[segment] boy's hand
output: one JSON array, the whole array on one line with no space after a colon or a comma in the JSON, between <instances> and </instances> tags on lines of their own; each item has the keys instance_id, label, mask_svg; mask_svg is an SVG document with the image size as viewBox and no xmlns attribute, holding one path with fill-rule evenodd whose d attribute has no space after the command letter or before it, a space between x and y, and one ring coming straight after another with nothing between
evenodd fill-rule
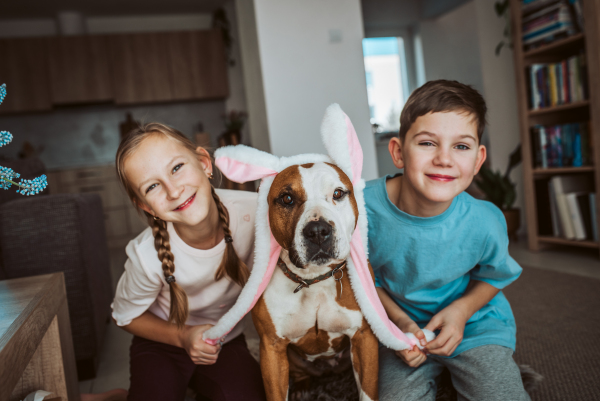
<instances>
[{"instance_id":1,"label":"boy's hand","mask_svg":"<svg viewBox=\"0 0 600 401\"><path fill-rule=\"evenodd\" d=\"M441 328L441 331L435 339L426 345L425 350L428 353L443 356L450 356L462 341L465 325L469 317L468 313L456 304L452 304L442 310L434 316L425 328L432 331L437 330Z\"/></svg>"},{"instance_id":2,"label":"boy's hand","mask_svg":"<svg viewBox=\"0 0 600 401\"><path fill-rule=\"evenodd\" d=\"M186 326L181 333L181 341L184 348L194 363L200 365L213 365L217 360L219 352L222 346L218 345L210 345L202 340L202 334L214 325L207 324L206 325L192 326Z\"/></svg>"},{"instance_id":3,"label":"boy's hand","mask_svg":"<svg viewBox=\"0 0 600 401\"><path fill-rule=\"evenodd\" d=\"M425 362L427 358L426 354L415 345L412 350L408 350L396 351L396 355L405 363L410 367L416 368ZM420 342L422 346L426 345L425 335L415 322L410 319L404 319L396 323L400 330L405 333L413 333Z\"/></svg>"}]
</instances>

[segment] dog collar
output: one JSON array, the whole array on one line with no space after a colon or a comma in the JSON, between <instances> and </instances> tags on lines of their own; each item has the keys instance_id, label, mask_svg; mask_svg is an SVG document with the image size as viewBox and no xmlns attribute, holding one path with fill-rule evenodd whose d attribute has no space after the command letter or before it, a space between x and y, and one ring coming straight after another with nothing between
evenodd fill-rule
<instances>
[{"instance_id":1,"label":"dog collar","mask_svg":"<svg viewBox=\"0 0 600 401\"><path fill-rule=\"evenodd\" d=\"M344 261L338 265L332 270L324 274L318 276L312 279L305 280L300 277L288 269L285 263L279 258L277 264L284 274L290 279L295 282L299 284L294 291L295 294L302 289L311 285L325 280L333 276L335 281L340 281L344 275L342 270L346 265L346 261ZM341 272L342 274L339 279L334 277L337 272Z\"/></svg>"}]
</instances>

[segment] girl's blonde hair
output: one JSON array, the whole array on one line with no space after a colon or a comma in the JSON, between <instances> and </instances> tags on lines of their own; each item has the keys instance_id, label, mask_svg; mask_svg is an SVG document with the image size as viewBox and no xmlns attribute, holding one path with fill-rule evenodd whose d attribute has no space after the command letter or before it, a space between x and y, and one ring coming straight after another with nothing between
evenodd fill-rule
<instances>
[{"instance_id":1,"label":"girl's blonde hair","mask_svg":"<svg viewBox=\"0 0 600 401\"><path fill-rule=\"evenodd\" d=\"M174 278L175 267L174 262L174 256L170 248L169 235L167 229L167 222L156 218L139 207L141 201L127 179L124 169L125 161L139 146L145 139L153 135L163 135L168 138L177 141L193 153L201 157L206 157L196 151L196 145L179 131L160 123L149 123L133 130L122 139L116 154L116 166L118 176L129 197L139 213L145 215L152 230L159 259L162 263L163 273L170 287L171 302L170 307L169 322L175 322L179 327L183 327L188 317L188 301L186 293L176 282ZM243 287L249 276L248 268L238 256L233 246L229 226L229 219L226 207L222 203L211 183L211 193L217 207L225 236L226 248L220 265L215 274L215 280L218 281L226 275L233 281Z\"/></svg>"}]
</instances>

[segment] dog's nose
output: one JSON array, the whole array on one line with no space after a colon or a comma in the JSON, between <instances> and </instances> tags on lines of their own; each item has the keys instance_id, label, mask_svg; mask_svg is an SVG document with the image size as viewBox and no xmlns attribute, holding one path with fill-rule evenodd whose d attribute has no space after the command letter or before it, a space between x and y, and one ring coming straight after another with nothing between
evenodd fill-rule
<instances>
[{"instance_id":1,"label":"dog's nose","mask_svg":"<svg viewBox=\"0 0 600 401\"><path fill-rule=\"evenodd\" d=\"M309 241L314 243L320 245L327 240L330 236L332 231L332 227L328 223L318 220L320 221L313 221L307 224L303 230L303 234Z\"/></svg>"}]
</instances>

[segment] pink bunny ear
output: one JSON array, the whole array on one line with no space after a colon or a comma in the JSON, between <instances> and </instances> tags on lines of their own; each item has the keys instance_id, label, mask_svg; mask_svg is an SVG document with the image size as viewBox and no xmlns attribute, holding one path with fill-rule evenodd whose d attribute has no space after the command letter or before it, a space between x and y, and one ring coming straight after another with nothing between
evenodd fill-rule
<instances>
[{"instance_id":1,"label":"pink bunny ear","mask_svg":"<svg viewBox=\"0 0 600 401\"><path fill-rule=\"evenodd\" d=\"M215 164L229 180L239 183L243 183L259 179L278 174L279 158L263 151L243 145L237 145L235 146L228 146L220 148L215 151Z\"/></svg>"},{"instance_id":2,"label":"pink bunny ear","mask_svg":"<svg viewBox=\"0 0 600 401\"><path fill-rule=\"evenodd\" d=\"M355 130L350 120L337 103L333 103L327 108L321 126L321 134L323 142L330 156L338 167L340 167L349 177L354 185L361 180L363 161L363 153Z\"/></svg>"}]
</instances>

